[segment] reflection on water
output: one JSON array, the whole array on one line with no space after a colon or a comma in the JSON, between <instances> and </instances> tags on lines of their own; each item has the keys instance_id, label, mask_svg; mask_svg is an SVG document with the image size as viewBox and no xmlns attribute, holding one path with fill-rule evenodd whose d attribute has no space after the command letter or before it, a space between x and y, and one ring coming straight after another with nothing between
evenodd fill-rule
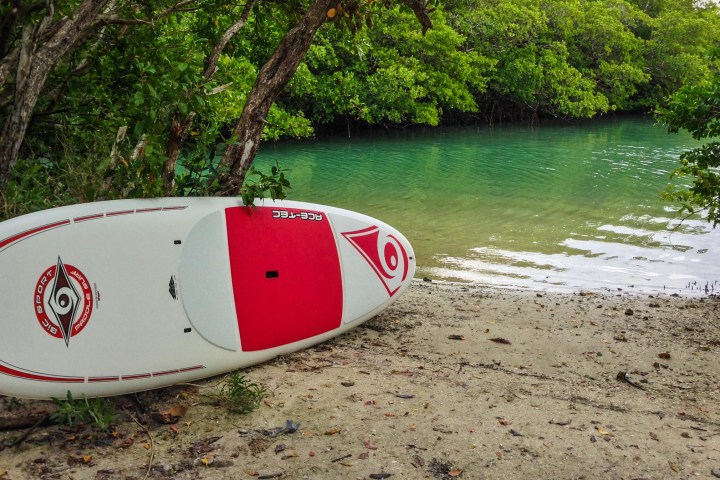
<instances>
[{"instance_id":1,"label":"reflection on water","mask_svg":"<svg viewBox=\"0 0 720 480\"><path fill-rule=\"evenodd\" d=\"M337 138L263 146L258 162L263 166L279 160L293 184L290 198L340 206L372 215L397 227L411 240L418 256L418 276L530 288L573 290L600 288L688 293L720 291L720 231L697 219L675 220L673 209L659 198L681 152L698 144L687 136L670 135L644 118L574 124L544 125L536 129L517 127L490 130L483 128L434 129L341 139Z\"/></svg>"},{"instance_id":2,"label":"reflection on water","mask_svg":"<svg viewBox=\"0 0 720 480\"><path fill-rule=\"evenodd\" d=\"M441 266L427 268L427 273L437 277L496 285L559 290L592 289L617 289L652 292L656 291L698 293L720 293L720 282L709 280L718 277L718 255L708 253L714 250L711 243L717 246L717 234L711 234L705 223L693 222L693 234L686 234L668 230L656 232L621 226L603 225L597 228L598 235L592 238L567 238L559 244L568 249L563 253L546 254L537 252L503 250L483 247L475 248L465 257L445 257L440 260ZM608 238L602 231L617 233L620 237ZM638 237L637 243L628 238L621 239L622 235Z\"/></svg>"}]
</instances>

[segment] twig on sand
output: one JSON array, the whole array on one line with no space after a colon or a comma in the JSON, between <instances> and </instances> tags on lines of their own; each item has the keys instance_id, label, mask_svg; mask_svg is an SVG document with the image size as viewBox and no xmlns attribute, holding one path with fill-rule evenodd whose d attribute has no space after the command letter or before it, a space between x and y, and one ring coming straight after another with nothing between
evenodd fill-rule
<instances>
[{"instance_id":1,"label":"twig on sand","mask_svg":"<svg viewBox=\"0 0 720 480\"><path fill-rule=\"evenodd\" d=\"M49 419L49 414L40 418L22 435L11 444L12 447L17 447L25 441L40 425L44 423Z\"/></svg>"},{"instance_id":2,"label":"twig on sand","mask_svg":"<svg viewBox=\"0 0 720 480\"><path fill-rule=\"evenodd\" d=\"M150 441L150 457L148 463L147 469L143 480L146 480L149 476L152 466L154 459L154 439L152 435L148 429L142 424L138 420L135 416L126 409L124 409L125 413L145 432L148 437Z\"/></svg>"},{"instance_id":3,"label":"twig on sand","mask_svg":"<svg viewBox=\"0 0 720 480\"><path fill-rule=\"evenodd\" d=\"M644 391L646 388L638 383L632 380L628 377L626 372L622 371L620 371L616 376L616 380L622 381L634 387Z\"/></svg>"}]
</instances>

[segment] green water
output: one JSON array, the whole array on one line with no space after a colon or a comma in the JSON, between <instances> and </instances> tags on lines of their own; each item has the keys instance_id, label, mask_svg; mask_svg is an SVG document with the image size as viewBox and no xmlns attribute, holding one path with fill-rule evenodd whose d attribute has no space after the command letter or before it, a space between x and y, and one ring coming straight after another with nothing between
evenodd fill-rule
<instances>
[{"instance_id":1,"label":"green water","mask_svg":"<svg viewBox=\"0 0 720 480\"><path fill-rule=\"evenodd\" d=\"M507 286L567 290L603 288L645 291L696 291L701 287L720 288L720 231L712 231L703 221L675 219L674 207L659 199L681 152L699 144L686 135L671 135L648 118L585 121L579 124L545 123L539 127L467 128L426 129L263 145L256 164L263 168L278 160L292 182L291 199L328 204L362 212L393 224L409 238L418 256L418 276Z\"/></svg>"}]
</instances>

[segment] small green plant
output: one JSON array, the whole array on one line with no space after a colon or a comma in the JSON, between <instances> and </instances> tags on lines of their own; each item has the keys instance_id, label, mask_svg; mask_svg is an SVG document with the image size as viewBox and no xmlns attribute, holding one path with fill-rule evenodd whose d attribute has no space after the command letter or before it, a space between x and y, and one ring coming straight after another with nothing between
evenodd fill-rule
<instances>
[{"instance_id":1,"label":"small green plant","mask_svg":"<svg viewBox=\"0 0 720 480\"><path fill-rule=\"evenodd\" d=\"M54 423L72 426L78 424L91 424L102 432L108 432L113 424L117 421L118 417L112 405L106 399L98 398L90 400L84 397L81 399L73 399L71 392L67 391L67 400L52 398L58 408L56 412L52 414L51 419Z\"/></svg>"},{"instance_id":2,"label":"small green plant","mask_svg":"<svg viewBox=\"0 0 720 480\"><path fill-rule=\"evenodd\" d=\"M236 372L227 377L222 388L222 393L229 405L229 410L236 413L245 414L256 410L267 396L267 392L263 386L249 380L243 375Z\"/></svg>"},{"instance_id":3,"label":"small green plant","mask_svg":"<svg viewBox=\"0 0 720 480\"><path fill-rule=\"evenodd\" d=\"M264 198L267 192L273 200L280 199L285 199L287 190L291 189L290 183L285 176L285 172L280 167L278 163L272 167L269 175L262 172L254 167L250 169L247 175L246 180L240 193L244 205L253 206L255 198Z\"/></svg>"}]
</instances>

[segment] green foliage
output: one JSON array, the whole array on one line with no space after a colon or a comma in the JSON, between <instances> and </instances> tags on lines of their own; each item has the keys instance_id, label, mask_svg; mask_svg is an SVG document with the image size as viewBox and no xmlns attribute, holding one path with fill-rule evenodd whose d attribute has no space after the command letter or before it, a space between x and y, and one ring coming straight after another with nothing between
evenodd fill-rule
<instances>
[{"instance_id":1,"label":"green foliage","mask_svg":"<svg viewBox=\"0 0 720 480\"><path fill-rule=\"evenodd\" d=\"M535 116L539 113L565 117L591 117L599 113L630 108L634 103L633 99L639 88L650 80L644 72L643 41L635 35L633 29L648 17L634 7L622 1L608 0L559 0L551 2L512 0L500 2L477 0L472 12L464 13L458 9L467 6L467 2L457 2L456 29L466 33L472 47L497 62L488 86L487 103L512 105L512 113L527 110Z\"/></svg>"},{"instance_id":2,"label":"green foliage","mask_svg":"<svg viewBox=\"0 0 720 480\"><path fill-rule=\"evenodd\" d=\"M720 136L720 73L712 81L699 85L688 86L681 89L671 98L668 106L660 110L664 122L672 133L683 129L687 130L693 137L698 140Z\"/></svg>"},{"instance_id":3,"label":"green foliage","mask_svg":"<svg viewBox=\"0 0 720 480\"><path fill-rule=\"evenodd\" d=\"M271 168L270 174L266 174L253 166L248 173L246 181L241 191L241 195L244 205L254 205L255 199L260 198L264 198L268 193L273 200L286 198L286 191L291 188L289 181L286 179L284 171L280 167L278 163Z\"/></svg>"},{"instance_id":4,"label":"green foliage","mask_svg":"<svg viewBox=\"0 0 720 480\"><path fill-rule=\"evenodd\" d=\"M68 140L62 143L61 155L51 155L50 152L39 153L37 158L21 160L15 167L12 178L4 192L0 195L0 220L6 219L40 210L73 203L94 201L103 198L119 198L122 192L114 191L106 185L105 166L97 161L93 153L97 151L93 148L85 155L76 152L71 142Z\"/></svg>"},{"instance_id":5,"label":"green foliage","mask_svg":"<svg viewBox=\"0 0 720 480\"><path fill-rule=\"evenodd\" d=\"M683 0L453 0L431 1L433 28L424 33L410 9L401 2L352 0L335 7L327 28L322 28L288 88L270 109L262 139L309 138L318 127L359 123L372 126L437 125L453 119L536 119L544 116L580 118L616 111L651 108L685 85L704 84L720 66L715 54L720 43L720 18L717 5ZM242 111L258 72L307 6L307 2L257 2L245 26L225 48L210 79L203 75L207 56L228 27L237 22L244 5L210 0L192 8L136 25L104 23L100 34L61 60L42 91L11 183L0 197L0 214L4 217L60 204L123 197L162 196L162 173L174 125L194 114L193 124L182 150L175 195L212 195L218 193L217 176L223 172L214 160ZM39 22L46 12L40 4L0 34L0 60L16 45L24 26ZM152 0L141 4L117 1L120 18L144 18L167 8L169 2ZM245 197L264 192L281 197L287 178L264 178L254 171L255 184L247 187ZM0 85L0 125L7 121L13 87L11 74ZM71 16L79 0L54 2L53 18ZM0 7L0 21L10 17L10 5Z\"/></svg>"},{"instance_id":6,"label":"green foliage","mask_svg":"<svg viewBox=\"0 0 720 480\"><path fill-rule=\"evenodd\" d=\"M258 408L267 396L267 392L263 386L246 378L245 376L235 372L225 379L225 382L222 388L222 393L229 406L229 410L235 413L243 414L250 413Z\"/></svg>"},{"instance_id":7,"label":"green foliage","mask_svg":"<svg viewBox=\"0 0 720 480\"><path fill-rule=\"evenodd\" d=\"M666 96L675 92L684 85L697 84L710 78L713 68L717 68L717 62L711 59L718 44L718 8L699 9L673 4L686 2L668 2L668 7L660 11L651 23L653 29L647 34L646 53L647 70L652 78L652 87L655 93L646 93L650 98L644 99L646 103L651 100L659 102Z\"/></svg>"},{"instance_id":8,"label":"green foliage","mask_svg":"<svg viewBox=\"0 0 720 480\"><path fill-rule=\"evenodd\" d=\"M105 433L109 432L112 425L117 421L119 417L116 413L112 404L105 399L97 398L90 400L86 398L78 399L74 399L69 391L68 391L66 400L52 399L57 407L56 412L51 416L51 420L58 424L72 426L80 424L90 424L99 430Z\"/></svg>"},{"instance_id":9,"label":"green foliage","mask_svg":"<svg viewBox=\"0 0 720 480\"><path fill-rule=\"evenodd\" d=\"M672 186L665 192L665 199L681 203L680 213L689 213L702 212L715 228L720 222L720 141L715 140L682 154L680 158L681 166L673 172L673 176L692 179L692 185L687 188ZM720 137L720 75L716 74L712 81L701 85L684 87L672 97L667 107L658 111L662 120L671 132L676 132L682 129L689 131L694 138L700 140Z\"/></svg>"},{"instance_id":10,"label":"green foliage","mask_svg":"<svg viewBox=\"0 0 720 480\"><path fill-rule=\"evenodd\" d=\"M320 33L307 55L304 68L299 69L284 102L307 112L310 119L317 123L329 123L346 118L371 124L419 124L438 125L444 112L453 110L471 112L477 111L476 95L484 90L487 79L486 75L494 62L474 52L463 49L465 38L453 30L439 9L433 16L434 27L423 36L411 13L399 8L384 11L373 23L373 28L363 30L353 35L341 30L328 30Z\"/></svg>"},{"instance_id":11,"label":"green foliage","mask_svg":"<svg viewBox=\"0 0 720 480\"><path fill-rule=\"evenodd\" d=\"M205 151L198 147L190 151L182 158L180 167L177 169L175 191L178 196L211 196L216 195L220 188L219 180L222 174L226 171L227 167L218 161L227 145L222 143Z\"/></svg>"}]
</instances>

